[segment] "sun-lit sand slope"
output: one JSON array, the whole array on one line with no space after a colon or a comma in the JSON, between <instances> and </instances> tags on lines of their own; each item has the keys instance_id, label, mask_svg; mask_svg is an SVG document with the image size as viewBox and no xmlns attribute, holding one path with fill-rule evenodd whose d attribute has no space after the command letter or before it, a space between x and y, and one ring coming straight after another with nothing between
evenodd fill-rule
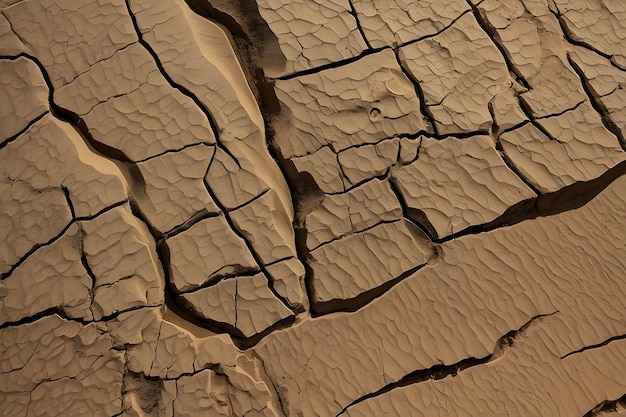
<instances>
[{"instance_id":1,"label":"sun-lit sand slope","mask_svg":"<svg viewBox=\"0 0 626 417\"><path fill-rule=\"evenodd\" d=\"M1 0L0 13L0 415L15 417L58 416L132 417L259 416L289 417L460 416L626 416L626 4L620 0L245 0Z\"/></svg>"}]
</instances>

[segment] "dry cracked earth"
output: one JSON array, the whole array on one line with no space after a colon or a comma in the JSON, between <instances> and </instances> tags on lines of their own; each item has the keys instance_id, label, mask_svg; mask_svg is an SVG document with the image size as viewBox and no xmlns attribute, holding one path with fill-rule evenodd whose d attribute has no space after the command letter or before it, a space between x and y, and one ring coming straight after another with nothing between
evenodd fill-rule
<instances>
[{"instance_id":1,"label":"dry cracked earth","mask_svg":"<svg viewBox=\"0 0 626 417\"><path fill-rule=\"evenodd\" d=\"M418 416L626 416L626 3L622 0L89 0L1 0L0 9L0 415L15 417L56 416L148 417L237 416L341 417Z\"/></svg>"}]
</instances>

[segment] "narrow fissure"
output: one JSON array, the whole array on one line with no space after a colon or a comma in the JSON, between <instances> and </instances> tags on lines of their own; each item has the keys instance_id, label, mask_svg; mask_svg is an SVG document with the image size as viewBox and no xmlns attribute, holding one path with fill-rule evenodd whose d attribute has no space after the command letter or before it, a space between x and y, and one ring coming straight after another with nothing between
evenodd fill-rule
<instances>
[{"instance_id":1,"label":"narrow fissure","mask_svg":"<svg viewBox=\"0 0 626 417\"><path fill-rule=\"evenodd\" d=\"M456 377L458 373L473 367L485 364L501 356L504 352L506 348L513 346L517 338L527 330L533 323L542 318L551 316L559 312L557 311L538 315L533 317L517 330L512 330L502 336L496 341L494 349L492 353L484 357L478 358L473 357L467 358L450 365L435 365L429 368L414 371L406 375L396 382L391 383L372 393L362 396L345 407L336 415L338 417L346 413L349 408L364 401L384 394L396 389L430 380L438 380L450 377Z\"/></svg>"},{"instance_id":2,"label":"narrow fissure","mask_svg":"<svg viewBox=\"0 0 626 417\"><path fill-rule=\"evenodd\" d=\"M488 223L470 227L458 232L440 239L435 239L435 243L442 243L468 235L473 235L491 231L506 226L510 226L528 220L555 215L582 207L590 201L618 178L626 173L626 161L623 161L595 179L584 182L577 182L553 192L540 194L535 198L524 200L510 207L499 217Z\"/></svg>"},{"instance_id":3,"label":"narrow fissure","mask_svg":"<svg viewBox=\"0 0 626 417\"><path fill-rule=\"evenodd\" d=\"M567 57L571 67L580 79L583 88L593 108L600 116L604 127L617 138L622 148L626 151L626 140L623 133L611 118L610 113L591 85L581 68L576 63L568 53Z\"/></svg>"},{"instance_id":4,"label":"narrow fissure","mask_svg":"<svg viewBox=\"0 0 626 417\"><path fill-rule=\"evenodd\" d=\"M15 134L5 139L0 142L0 151L12 142L16 140L25 133L34 125L44 117L50 113L49 111L45 111L39 115L28 123L25 127Z\"/></svg>"},{"instance_id":5,"label":"narrow fissure","mask_svg":"<svg viewBox=\"0 0 626 417\"><path fill-rule=\"evenodd\" d=\"M522 85L525 89L529 90L532 88L523 75L515 66L512 62L507 50L504 46L496 28L490 23L487 17L483 15L477 6L473 4L471 0L466 0L478 24L486 35L490 38L495 47L497 48L505 63L509 72L515 76L517 82Z\"/></svg>"},{"instance_id":6,"label":"narrow fissure","mask_svg":"<svg viewBox=\"0 0 626 417\"><path fill-rule=\"evenodd\" d=\"M578 39L576 37L572 32L567 25L565 21L562 13L558 10L558 6L553 1L551 6L554 6L548 8L557 21L565 38L567 42L573 45L581 47L598 55L608 60L614 67L615 65L612 59L612 55L610 55L601 51L597 48L588 43ZM625 70L623 68L615 67L621 70ZM556 11L552 8L556 8Z\"/></svg>"},{"instance_id":7,"label":"narrow fissure","mask_svg":"<svg viewBox=\"0 0 626 417\"><path fill-rule=\"evenodd\" d=\"M434 117L427 105L425 97L419 81L405 68L399 55L399 49L395 49L394 53L397 62L401 70L407 78L411 81L413 85L420 104L420 112L423 116L424 120L430 128L434 135L438 137L440 136Z\"/></svg>"},{"instance_id":8,"label":"narrow fissure","mask_svg":"<svg viewBox=\"0 0 626 417\"><path fill-rule=\"evenodd\" d=\"M366 35L358 17L358 13L355 8L352 0L348 0L348 5L349 3L350 9L349 14L352 15L355 21L358 30L362 38L368 49L372 50L372 47Z\"/></svg>"},{"instance_id":9,"label":"narrow fissure","mask_svg":"<svg viewBox=\"0 0 626 417\"><path fill-rule=\"evenodd\" d=\"M0 330L11 327L21 326L31 324L44 318L52 316L57 316L63 320L71 322L79 323L84 326L88 326L91 321L88 321L68 316L66 312L60 307L54 307L47 309L30 316L20 319L16 321L7 322L0 324Z\"/></svg>"},{"instance_id":10,"label":"narrow fissure","mask_svg":"<svg viewBox=\"0 0 626 417\"><path fill-rule=\"evenodd\" d=\"M586 346L582 348L568 353L562 356L561 359L564 359L572 355L578 354L586 351L589 350L598 348L603 347L615 341L623 340L626 339L626 335L618 335L620 336L615 336L597 344L591 345Z\"/></svg>"},{"instance_id":11,"label":"narrow fissure","mask_svg":"<svg viewBox=\"0 0 626 417\"><path fill-rule=\"evenodd\" d=\"M403 212L403 218L404 218L416 226L425 233L432 242L435 242L438 236L436 230L423 211L418 209L409 207L394 177L390 174L389 179L389 184L392 191L398 200Z\"/></svg>"},{"instance_id":12,"label":"narrow fissure","mask_svg":"<svg viewBox=\"0 0 626 417\"><path fill-rule=\"evenodd\" d=\"M134 14L130 5L130 0L125 0L125 4L129 15L138 38L138 41L152 57L155 64L161 74L171 86L173 88L177 90L185 96L192 100L197 107L205 116L212 130L216 140L217 146L236 162L239 165L238 161L226 147L221 144L220 139L220 131L216 121L210 112L198 97L185 87L174 81L167 71L165 69L157 54L148 42L144 40L143 35L139 27L136 16Z\"/></svg>"}]
</instances>

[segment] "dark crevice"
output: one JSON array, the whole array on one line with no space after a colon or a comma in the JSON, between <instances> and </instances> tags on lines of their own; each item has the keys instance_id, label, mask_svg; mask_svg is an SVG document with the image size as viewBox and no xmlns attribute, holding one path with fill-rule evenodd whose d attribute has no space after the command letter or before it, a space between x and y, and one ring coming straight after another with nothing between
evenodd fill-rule
<instances>
[{"instance_id":1,"label":"dark crevice","mask_svg":"<svg viewBox=\"0 0 626 417\"><path fill-rule=\"evenodd\" d=\"M440 136L436 125L435 119L433 115L428 108L424 94L419 81L414 77L412 73L406 69L399 55L399 49L395 49L394 52L398 65L406 77L411 81L414 86L415 92L418 98L420 106L420 111L428 127L430 127L432 133L437 136Z\"/></svg>"},{"instance_id":2,"label":"dark crevice","mask_svg":"<svg viewBox=\"0 0 626 417\"><path fill-rule=\"evenodd\" d=\"M472 0L466 0L478 24L491 40L494 45L499 51L504 60L508 70L511 74L515 75L516 81L528 90L532 88L523 75L516 67L513 63L511 58L501 39L497 30L489 21L484 12L479 9L476 5L472 4Z\"/></svg>"},{"instance_id":3,"label":"dark crevice","mask_svg":"<svg viewBox=\"0 0 626 417\"><path fill-rule=\"evenodd\" d=\"M345 407L337 416L338 417L344 414L350 407L367 400L387 393L395 389L424 382L430 380L438 380L449 377L456 377L458 373L470 368L488 363L504 354L506 349L514 345L516 339L528 329L536 320L556 314L558 311L550 313L537 315L533 317L520 328L516 330L511 330L496 341L493 353L481 358L470 357L450 365L441 364L425 369L417 370L406 375L399 380L387 385L375 392L362 396Z\"/></svg>"},{"instance_id":4,"label":"dark crevice","mask_svg":"<svg viewBox=\"0 0 626 417\"><path fill-rule=\"evenodd\" d=\"M490 222L481 225L471 226L456 233L439 238L436 231L423 212L415 208L408 207L402 196L402 194L392 176L390 176L390 184L402 207L404 217L420 228L435 243L444 243L468 235L473 235L491 231L502 227L509 226L528 220L555 215L582 207L594 198L618 178L626 173L626 161L623 161L593 180L583 182L579 181L564 187L554 192L541 194L529 183L525 181L539 196L524 200L510 207L501 215ZM503 159L508 166L508 161L504 157ZM525 178L518 174L523 181Z\"/></svg>"},{"instance_id":5,"label":"dark crevice","mask_svg":"<svg viewBox=\"0 0 626 417\"><path fill-rule=\"evenodd\" d=\"M144 224L155 242L160 242L160 244L156 244L156 253L163 272L164 280L164 303L168 310L183 320L199 327L213 331L213 328L205 321L199 319L194 315L189 313L188 309L179 306L177 302L178 301L173 291L173 285L171 281L172 272L169 247L163 243L163 235L157 229L152 226L140 209L135 201L131 199L130 204L132 214Z\"/></svg>"},{"instance_id":6,"label":"dark crevice","mask_svg":"<svg viewBox=\"0 0 626 417\"><path fill-rule=\"evenodd\" d=\"M487 104L487 108L491 118L492 122L491 129L491 133L494 135L492 136L498 138L500 131L500 127L497 122L495 112L493 106L493 102L497 96L496 97L492 97L492 98Z\"/></svg>"},{"instance_id":7,"label":"dark crevice","mask_svg":"<svg viewBox=\"0 0 626 417\"><path fill-rule=\"evenodd\" d=\"M436 230L423 211L415 208L409 207L393 175L389 175L389 184L392 191L398 200L403 212L403 217L423 231L433 243L438 237Z\"/></svg>"},{"instance_id":8,"label":"dark crevice","mask_svg":"<svg viewBox=\"0 0 626 417\"><path fill-rule=\"evenodd\" d=\"M395 48L397 49L417 43L424 40L433 38L441 34L450 28L455 24L463 17L471 11L467 10L463 12L449 23L437 31L437 32L422 36L417 38L398 45Z\"/></svg>"},{"instance_id":9,"label":"dark crevice","mask_svg":"<svg viewBox=\"0 0 626 417\"><path fill-rule=\"evenodd\" d=\"M49 113L50 112L46 111L41 114L32 120L28 122L28 123L24 128L14 135L0 142L0 150L4 148L10 143L14 141L29 130L30 128Z\"/></svg>"},{"instance_id":10,"label":"dark crevice","mask_svg":"<svg viewBox=\"0 0 626 417\"><path fill-rule=\"evenodd\" d=\"M586 102L585 101L583 98L583 100L571 107L560 111L559 112L546 115L537 117L534 119L537 121L541 120L560 116L565 114L566 113L576 110L582 105Z\"/></svg>"},{"instance_id":11,"label":"dark crevice","mask_svg":"<svg viewBox=\"0 0 626 417\"><path fill-rule=\"evenodd\" d=\"M192 93L172 80L163 67L157 55L147 42L144 41L136 20L128 1L126 0L126 4L130 15L136 30L139 41L148 51L153 57L158 67L170 84L192 99L206 115L213 128L219 147L235 161L239 164L237 160L224 146L220 146L217 126L208 109L206 109L201 101ZM201 3L194 0L189 0L187 3L191 10L202 17L214 20L223 25L233 34L246 44L250 44L245 31L231 18L224 13L214 7L208 2ZM217 205L224 214L225 219L235 234L239 236L245 243L253 257L268 281L268 286L273 295L283 303L289 309L289 304L275 289L273 283L273 279L266 269L261 259L254 249L247 236L234 223L225 207L219 200L205 179L204 182L207 191ZM245 57L239 56L240 63L249 61ZM243 48L244 56L250 52L248 47ZM271 97L266 97L265 101L271 102L273 101ZM241 42L238 49L240 55L242 51ZM266 193L264 193L256 198L259 198ZM263 89L267 91L267 86Z\"/></svg>"},{"instance_id":12,"label":"dark crevice","mask_svg":"<svg viewBox=\"0 0 626 417\"><path fill-rule=\"evenodd\" d=\"M588 350L594 349L606 346L612 342L626 339L626 335L618 335L620 336L615 336L608 339L600 343L583 347L583 348L570 352L562 356L561 359L564 359L572 355L573 355L584 352Z\"/></svg>"},{"instance_id":13,"label":"dark crevice","mask_svg":"<svg viewBox=\"0 0 626 417\"><path fill-rule=\"evenodd\" d=\"M93 215L73 218L57 235L45 242L35 244L33 247L20 257L18 261L12 265L9 271L0 274L0 280L3 280L11 276L11 275L20 265L41 248L52 244L63 237L63 236L71 226L78 222L92 220L101 215L109 211L126 203L128 200L123 200L115 204L105 208Z\"/></svg>"},{"instance_id":14,"label":"dark crevice","mask_svg":"<svg viewBox=\"0 0 626 417\"><path fill-rule=\"evenodd\" d=\"M314 247L309 248L309 252L313 252L328 245L333 243L347 238L351 236L356 235L367 232L381 225L395 223L399 221L399 219L395 219L393 220L380 220L376 223L366 227L366 228L360 230L356 230L352 229L347 233L333 238L318 245ZM352 224L351 218L349 218L349 219Z\"/></svg>"},{"instance_id":15,"label":"dark crevice","mask_svg":"<svg viewBox=\"0 0 626 417\"><path fill-rule=\"evenodd\" d=\"M8 17L4 12L2 12L2 16L5 18L9 25L9 27L12 33L16 36L23 46L29 45L28 44L13 27L12 23Z\"/></svg>"},{"instance_id":16,"label":"dark crevice","mask_svg":"<svg viewBox=\"0 0 626 417\"><path fill-rule=\"evenodd\" d=\"M626 161L623 161L595 179L584 182L577 182L553 192L541 194L535 198L524 200L508 208L501 216L486 224L469 227L459 232L440 239L435 239L435 243L442 243L468 235L472 235L487 232L506 226L510 226L528 220L555 215L582 207L589 202L618 178L626 173Z\"/></svg>"},{"instance_id":17,"label":"dark crevice","mask_svg":"<svg viewBox=\"0 0 626 417\"><path fill-rule=\"evenodd\" d=\"M294 259L298 259L296 257L292 256L288 256L266 263L265 266L268 267L281 263L282 262L283 262Z\"/></svg>"},{"instance_id":18,"label":"dark crevice","mask_svg":"<svg viewBox=\"0 0 626 417\"><path fill-rule=\"evenodd\" d=\"M362 38L368 49L373 49L365 33L358 17L358 14L356 10L352 1L353 0L348 0L348 3L350 7L350 11L348 13L353 16L354 19L358 30Z\"/></svg>"},{"instance_id":19,"label":"dark crevice","mask_svg":"<svg viewBox=\"0 0 626 417\"><path fill-rule=\"evenodd\" d=\"M254 248L249 237L238 227L225 207L206 180L206 178L210 165L208 166L203 181L205 187L208 193L223 214L225 220L231 229L238 237L242 239L248 250L268 282L268 287L275 297L283 303L287 308L291 310L286 299L277 292L274 287L273 279L267 270L264 262Z\"/></svg>"},{"instance_id":20,"label":"dark crevice","mask_svg":"<svg viewBox=\"0 0 626 417\"><path fill-rule=\"evenodd\" d=\"M62 185L60 187L64 195L70 211L72 219L75 219L76 217L75 209L70 196L70 192L68 188L66 186Z\"/></svg>"},{"instance_id":21,"label":"dark crevice","mask_svg":"<svg viewBox=\"0 0 626 417\"><path fill-rule=\"evenodd\" d=\"M196 311L192 304L177 294L171 278L172 272L170 258L170 252L167 244L163 243L157 246L157 252L163 268L166 281L165 290L165 303L170 311L189 323L216 333L228 333L235 345L242 349L252 347L266 335L275 330L290 325L296 319L293 315L277 322L259 334L246 338L240 330L230 324L218 322L209 318L205 318ZM274 290L272 279L256 252L252 248L250 242L236 226L227 212L204 178L205 188L222 213L231 230L245 243L253 258L268 281L268 287L275 297L279 300L289 309L288 303ZM162 236L152 228L149 227L156 242L160 241ZM147 221L137 207L135 215L148 225Z\"/></svg>"},{"instance_id":22,"label":"dark crevice","mask_svg":"<svg viewBox=\"0 0 626 417\"><path fill-rule=\"evenodd\" d=\"M233 342L239 349L244 350L250 349L260 342L266 336L275 331L291 327L295 321L296 315L291 315L287 317L278 321L267 328L260 333L258 333L250 337L243 339L233 339Z\"/></svg>"},{"instance_id":23,"label":"dark crevice","mask_svg":"<svg viewBox=\"0 0 626 417\"><path fill-rule=\"evenodd\" d=\"M266 110L277 112L281 109L276 108L271 98L274 93L272 83L266 80L263 68L271 71L274 66L283 70L285 59L281 52L278 40L261 16L256 2L245 0L184 0L191 11L206 19L223 26L226 32L231 38L231 42L240 63L253 93Z\"/></svg>"},{"instance_id":24,"label":"dark crevice","mask_svg":"<svg viewBox=\"0 0 626 417\"><path fill-rule=\"evenodd\" d=\"M181 233L186 231L198 223L204 220L212 218L219 217L219 213L209 212L206 208L201 210L193 215L188 219L181 224L174 227L170 230L162 234L162 236L156 242L157 246L164 242L164 241Z\"/></svg>"},{"instance_id":25,"label":"dark crevice","mask_svg":"<svg viewBox=\"0 0 626 417\"><path fill-rule=\"evenodd\" d=\"M183 298L174 296L171 292L166 292L166 305L171 311L182 319L192 324L215 333L226 333L230 335L232 341L238 349L245 350L254 346L263 338L274 331L291 326L295 320L295 315L291 315L278 321L261 332L247 338L239 329L228 323L220 322L214 320L210 318L206 318L197 312L192 304Z\"/></svg>"},{"instance_id":26,"label":"dark crevice","mask_svg":"<svg viewBox=\"0 0 626 417\"><path fill-rule=\"evenodd\" d=\"M490 100L488 107L493 123L492 124L495 141L495 148L502 160L510 171L513 172L537 197L541 194L539 190L517 167L510 159L508 155L504 152L502 144L500 141L500 135L521 127L530 122L526 121L500 132L496 120L495 114L493 110L492 102Z\"/></svg>"},{"instance_id":27,"label":"dark crevice","mask_svg":"<svg viewBox=\"0 0 626 417\"><path fill-rule=\"evenodd\" d=\"M617 137L622 148L626 151L626 140L623 133L611 118L610 113L589 81L580 67L572 58L570 54L566 55L571 66L580 79L583 88L593 108L600 116L604 127L615 136Z\"/></svg>"},{"instance_id":28,"label":"dark crevice","mask_svg":"<svg viewBox=\"0 0 626 417\"><path fill-rule=\"evenodd\" d=\"M205 115L211 126L217 141L217 146L234 160L238 162L229 150L219 143L219 129L211 113L199 99L190 91L173 80L164 68L156 53L144 38L128 0L125 0L126 7L141 45L145 48L152 57L158 69L171 86L192 100ZM248 238L236 226L224 206L217 197L206 180L206 174L203 182L208 193L223 214L226 221L235 234L241 238L245 243L253 257L268 281L268 287L275 297L289 309L289 304L274 288L272 278L267 272L259 256L253 248ZM166 294L166 299L172 312L185 314L181 317L201 327L211 330L210 320L190 320L194 314L182 313L189 310L188 306L179 308L175 305L183 300L173 294ZM226 331L233 337L233 341L237 344L245 345L257 343L260 338L254 337L245 340L236 340L243 338L242 333L231 326L220 325L216 327ZM169 258L165 259L161 256L164 270L166 274L166 293L171 292L173 287L170 279L171 267L169 263ZM156 242L163 236L152 229L145 217L138 212L139 217L150 227ZM268 329L268 333L280 325L278 323ZM159 245L163 249L158 252L162 255L166 245Z\"/></svg>"},{"instance_id":29,"label":"dark crevice","mask_svg":"<svg viewBox=\"0 0 626 417\"><path fill-rule=\"evenodd\" d=\"M312 317L317 317L328 314L340 312L355 312L387 293L392 288L427 265L425 263L412 268L376 287L361 293L355 297L348 299L335 299L327 301L319 301L311 304L311 309Z\"/></svg>"},{"instance_id":30,"label":"dark crevice","mask_svg":"<svg viewBox=\"0 0 626 417\"><path fill-rule=\"evenodd\" d=\"M261 272L259 268L242 267L238 265L229 265L234 268L235 272L226 274L217 274L206 279L200 285L194 286L189 285L191 288L183 289L177 289L172 285L172 291L175 296L182 296L192 294L204 289L213 287L225 281L239 278L252 277L257 275Z\"/></svg>"},{"instance_id":31,"label":"dark crevice","mask_svg":"<svg viewBox=\"0 0 626 417\"><path fill-rule=\"evenodd\" d=\"M62 320L74 322L79 323L85 326L92 322L88 321L77 318L73 318L67 315L67 313L60 307L52 307L28 317L25 317L19 320L10 322L6 322L0 325L0 330L10 327L22 326L24 325L31 324L44 318L57 315Z\"/></svg>"},{"instance_id":32,"label":"dark crevice","mask_svg":"<svg viewBox=\"0 0 626 417\"><path fill-rule=\"evenodd\" d=\"M259 194L255 196L251 199L237 206L230 208L229 211L230 212L236 211L245 207L251 204L260 199L271 191L269 188L263 191Z\"/></svg>"},{"instance_id":33,"label":"dark crevice","mask_svg":"<svg viewBox=\"0 0 626 417\"><path fill-rule=\"evenodd\" d=\"M348 13L355 19L357 29L361 35L368 49L365 50L355 56L315 67L275 77L274 79L281 80L287 80L306 75L315 74L329 69L336 68L355 62L368 55L379 52L385 49L392 48L392 46L385 46L376 48L372 47L364 33L351 0L348 1L351 9ZM262 27L264 33L260 36L253 37L255 41L262 42L266 39L270 39L276 43L275 35L271 31L264 20L258 14L258 9L255 8L255 21L256 25ZM398 45L394 45L393 48L396 52L400 48L438 35L447 29L468 12L464 12L449 24L434 34L427 35ZM212 20L216 18L202 13L203 12L195 12ZM244 60L248 66L256 66L249 60ZM194 3L199 0L185 0L189 3ZM284 60L284 56L279 52L282 59ZM247 0L240 0L241 4ZM246 41L251 42L247 38ZM265 67L265 65L260 66Z\"/></svg>"},{"instance_id":34,"label":"dark crevice","mask_svg":"<svg viewBox=\"0 0 626 417\"><path fill-rule=\"evenodd\" d=\"M95 214L87 216L79 216L75 218L76 223L77 222L82 221L89 221L94 219L104 214L129 202L129 200L125 199L102 209L95 213Z\"/></svg>"},{"instance_id":35,"label":"dark crevice","mask_svg":"<svg viewBox=\"0 0 626 417\"><path fill-rule=\"evenodd\" d=\"M248 36L241 26L233 17L212 5L210 1L206 0L184 0L190 10L208 20L210 20L220 24L225 27L232 36L248 39Z\"/></svg>"},{"instance_id":36,"label":"dark crevice","mask_svg":"<svg viewBox=\"0 0 626 417\"><path fill-rule=\"evenodd\" d=\"M306 244L307 232L305 221L306 211L310 209L307 200L313 201L322 199L324 194L319 187L310 173L299 173L291 160L285 159L275 139L275 133L270 121L270 117L266 117L265 126L268 149L270 154L276 162L288 186L290 192L294 215L294 220L292 225L294 230L296 253L299 260L305 268L304 285L309 307L313 299L313 289L312 285L313 271L310 265L310 252ZM264 103L260 103L262 111Z\"/></svg>"},{"instance_id":37,"label":"dark crevice","mask_svg":"<svg viewBox=\"0 0 626 417\"><path fill-rule=\"evenodd\" d=\"M579 46L600 56L608 60L613 63L612 59L612 55L610 55L601 51L592 45L580 39L577 39L576 35L571 31L567 25L563 16L558 9L558 5L557 7L556 4L552 3L557 10L555 11L552 7L548 7L550 11L556 19L567 42L573 45Z\"/></svg>"},{"instance_id":38,"label":"dark crevice","mask_svg":"<svg viewBox=\"0 0 626 417\"><path fill-rule=\"evenodd\" d=\"M340 154L348 150L371 146L375 146L381 144L382 142L405 138L408 139L417 139L421 137L424 137L437 140L456 139L460 140L473 138L477 136L489 136L490 132L486 130L482 130L444 134L435 134L424 130L412 133L396 133L392 136L383 137L373 142L367 142L355 144L341 149L339 151L335 151L332 143L328 145L324 145L312 152L302 155L294 156L291 158L299 158L313 154L319 151L325 147L329 147L335 153Z\"/></svg>"},{"instance_id":39,"label":"dark crevice","mask_svg":"<svg viewBox=\"0 0 626 417\"><path fill-rule=\"evenodd\" d=\"M119 310L113 310L112 314L102 316L97 322L105 321L109 321L117 318L121 315L125 313L147 309L154 308L158 308L162 305L160 304L151 305L147 304L148 305L142 305L131 307L125 309Z\"/></svg>"},{"instance_id":40,"label":"dark crevice","mask_svg":"<svg viewBox=\"0 0 626 417\"><path fill-rule=\"evenodd\" d=\"M96 65L105 61L111 60L113 58L120 52L123 51L132 46L135 45L136 42L133 41L118 49L116 49L112 55L99 59L89 64L87 69L81 72L76 74L69 80L63 81L64 85L70 84L78 78L83 75L87 73ZM102 103L98 103L91 107L91 108L86 114L90 112L95 106Z\"/></svg>"},{"instance_id":41,"label":"dark crevice","mask_svg":"<svg viewBox=\"0 0 626 417\"><path fill-rule=\"evenodd\" d=\"M159 342L164 321L162 319L159 324L159 328L157 333L156 340L154 346L153 356L151 362L148 373L151 374L154 367L154 363L156 359L158 347Z\"/></svg>"},{"instance_id":42,"label":"dark crevice","mask_svg":"<svg viewBox=\"0 0 626 417\"><path fill-rule=\"evenodd\" d=\"M447 134L441 134L437 135L433 134L429 134L427 133L423 135L426 137L441 140L452 138L461 140L466 139L472 138L478 136L487 136L491 133L487 130L478 130L474 131L464 132L459 132Z\"/></svg>"},{"instance_id":43,"label":"dark crevice","mask_svg":"<svg viewBox=\"0 0 626 417\"><path fill-rule=\"evenodd\" d=\"M310 307L315 296L312 282L314 272L310 265L311 259L310 251L306 243L308 232L306 228L306 215L320 203L324 199L324 194L313 177L308 171L298 172L292 161L283 158L281 152L272 140L270 148L275 155L289 186L294 209L294 218L293 227L295 235L295 245L298 258L305 268L304 285Z\"/></svg>"},{"instance_id":44,"label":"dark crevice","mask_svg":"<svg viewBox=\"0 0 626 417\"><path fill-rule=\"evenodd\" d=\"M125 5L138 39L138 41L152 57L159 71L169 84L173 88L179 91L184 95L192 100L196 105L206 116L213 131L216 140L219 140L219 130L213 117L203 103L192 92L175 82L164 68L157 54L148 42L143 39L143 34L138 24L137 19L130 5L130 0L125 0Z\"/></svg>"},{"instance_id":45,"label":"dark crevice","mask_svg":"<svg viewBox=\"0 0 626 417\"><path fill-rule=\"evenodd\" d=\"M362 180L355 183L349 183L348 188L344 182L343 186L343 190L335 192L330 192L324 194L328 196L345 195L362 186L367 183L371 182L375 180L383 180L387 178L391 167L388 167L384 172ZM340 170L340 174L342 182L345 178L348 182L349 180L344 173L342 166L337 159L337 163Z\"/></svg>"},{"instance_id":46,"label":"dark crevice","mask_svg":"<svg viewBox=\"0 0 626 417\"><path fill-rule=\"evenodd\" d=\"M307 75L315 74L319 73L323 71L341 67L355 62L367 56L381 51L385 49L390 49L390 47L386 46L385 47L368 49L353 57L348 58L304 70L298 71L282 76L277 77L274 79L281 80L288 80Z\"/></svg>"},{"instance_id":47,"label":"dark crevice","mask_svg":"<svg viewBox=\"0 0 626 417\"><path fill-rule=\"evenodd\" d=\"M290 416L286 406L284 403L279 391L279 388L270 376L267 370L264 362L262 358L255 354L255 359L260 363L263 370L265 376L270 383L274 392L283 417Z\"/></svg>"},{"instance_id":48,"label":"dark crevice","mask_svg":"<svg viewBox=\"0 0 626 417\"><path fill-rule=\"evenodd\" d=\"M516 81L520 84L527 90L532 90L531 86L520 71L516 67L513 63L508 51L500 37L498 31L489 21L485 13L472 4L470 0L466 0L472 9L475 18L479 25L491 40L500 53L507 67L508 71L516 77ZM551 134L538 122L533 112L531 107L523 97L523 91L516 94L521 110L529 121L531 123L547 137L558 142L561 142ZM554 115L550 115L540 118L550 117L564 113L572 109L567 109ZM524 176L519 178L526 182ZM582 103L578 103L574 108L575 109Z\"/></svg>"},{"instance_id":49,"label":"dark crevice","mask_svg":"<svg viewBox=\"0 0 626 417\"><path fill-rule=\"evenodd\" d=\"M86 146L95 154L111 161L118 167L127 180L130 178L134 180L128 183L135 183L140 188L145 186L145 182L140 171L123 152L115 148L109 146L94 139L84 121L75 113L59 106L53 100L54 88L48 73L42 63L35 57L26 53L22 53L10 59L17 59L21 57L28 59L37 65L48 88L48 101L51 113L56 119L69 124L83 140Z\"/></svg>"},{"instance_id":50,"label":"dark crevice","mask_svg":"<svg viewBox=\"0 0 626 417\"><path fill-rule=\"evenodd\" d=\"M84 248L84 243L85 233L81 224L79 222L80 236L79 248L82 255L80 257L81 263L85 271L91 280L91 287L89 292L90 296L90 304L89 309L91 313L93 319L95 320L95 316L93 313L93 309L94 299L97 282L97 278L93 272L88 262L86 254Z\"/></svg>"},{"instance_id":51,"label":"dark crevice","mask_svg":"<svg viewBox=\"0 0 626 417\"><path fill-rule=\"evenodd\" d=\"M518 102L522 111L532 125L537 129L545 136L552 141L562 143L559 139L553 136L538 120L535 116L530 105L522 95L522 93L517 94ZM552 115L542 116L541 118L553 117Z\"/></svg>"},{"instance_id":52,"label":"dark crevice","mask_svg":"<svg viewBox=\"0 0 626 417\"><path fill-rule=\"evenodd\" d=\"M129 0L125 0L126 7L137 36L138 37L138 41L152 57L155 64L161 74L166 80L171 87L177 90L185 96L192 100L197 107L205 116L212 130L217 142L217 146L234 160L238 162L237 160L227 148L220 143L220 130L213 116L209 110L199 98L187 88L174 81L173 79L165 69L156 52L148 42L144 40L143 35L138 24L137 19L132 10Z\"/></svg>"},{"instance_id":53,"label":"dark crevice","mask_svg":"<svg viewBox=\"0 0 626 417\"><path fill-rule=\"evenodd\" d=\"M510 171L514 173L529 189L531 189L536 196L539 196L541 193L537 187L531 182L522 173L515 165L510 159L508 155L501 149L501 145L499 150L497 145L496 149L499 154L501 158Z\"/></svg>"},{"instance_id":54,"label":"dark crevice","mask_svg":"<svg viewBox=\"0 0 626 417\"><path fill-rule=\"evenodd\" d=\"M529 121L531 120L524 120L524 121L498 132L497 134L498 138L504 134L518 129L532 122ZM500 147L498 150L502 150Z\"/></svg>"}]
</instances>

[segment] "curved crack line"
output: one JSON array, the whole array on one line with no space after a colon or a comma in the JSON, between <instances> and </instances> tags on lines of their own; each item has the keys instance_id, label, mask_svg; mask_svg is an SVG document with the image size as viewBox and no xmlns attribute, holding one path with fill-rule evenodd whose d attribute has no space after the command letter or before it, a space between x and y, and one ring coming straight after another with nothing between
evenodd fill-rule
<instances>
[{"instance_id":1,"label":"curved crack line","mask_svg":"<svg viewBox=\"0 0 626 417\"><path fill-rule=\"evenodd\" d=\"M192 100L199 110L204 114L208 121L216 141L217 146L223 151L240 167L239 161L234 156L220 141L220 130L214 117L201 100L193 93L188 89L175 81L165 69L157 53L152 47L144 38L136 17L130 5L130 0L124 0L130 18L134 29L138 38L138 41L151 56L155 63L156 67L172 88L176 89L185 96Z\"/></svg>"},{"instance_id":2,"label":"curved crack line","mask_svg":"<svg viewBox=\"0 0 626 417\"><path fill-rule=\"evenodd\" d=\"M589 101L596 112L598 113L605 128L615 136L623 149L626 151L626 139L623 132L619 128L610 115L610 113L599 96L595 91L589 80L582 69L574 60L568 52L567 58L570 65L579 78L583 89L587 96Z\"/></svg>"},{"instance_id":3,"label":"curved crack line","mask_svg":"<svg viewBox=\"0 0 626 417\"><path fill-rule=\"evenodd\" d=\"M570 356L584 352L588 350L594 349L598 348L603 347L613 342L626 339L626 334L612 337L602 342L595 344L586 346L577 350L568 353L560 357L560 359L564 359Z\"/></svg>"},{"instance_id":4,"label":"curved crack line","mask_svg":"<svg viewBox=\"0 0 626 417\"><path fill-rule=\"evenodd\" d=\"M346 406L338 413L336 417L344 415L350 407L367 400L387 393L393 390L407 386L417 384L430 380L437 380L449 377L455 377L458 373L470 368L488 363L505 354L506 349L514 345L517 338L521 335L533 324L538 320L557 314L559 311L557 310L550 313L540 314L531 318L523 325L518 329L510 331L499 338L496 342L492 353L484 357L480 358L470 357L450 365L435 365L429 368L414 371L406 375L396 382L391 383L372 393L362 396Z\"/></svg>"}]
</instances>

